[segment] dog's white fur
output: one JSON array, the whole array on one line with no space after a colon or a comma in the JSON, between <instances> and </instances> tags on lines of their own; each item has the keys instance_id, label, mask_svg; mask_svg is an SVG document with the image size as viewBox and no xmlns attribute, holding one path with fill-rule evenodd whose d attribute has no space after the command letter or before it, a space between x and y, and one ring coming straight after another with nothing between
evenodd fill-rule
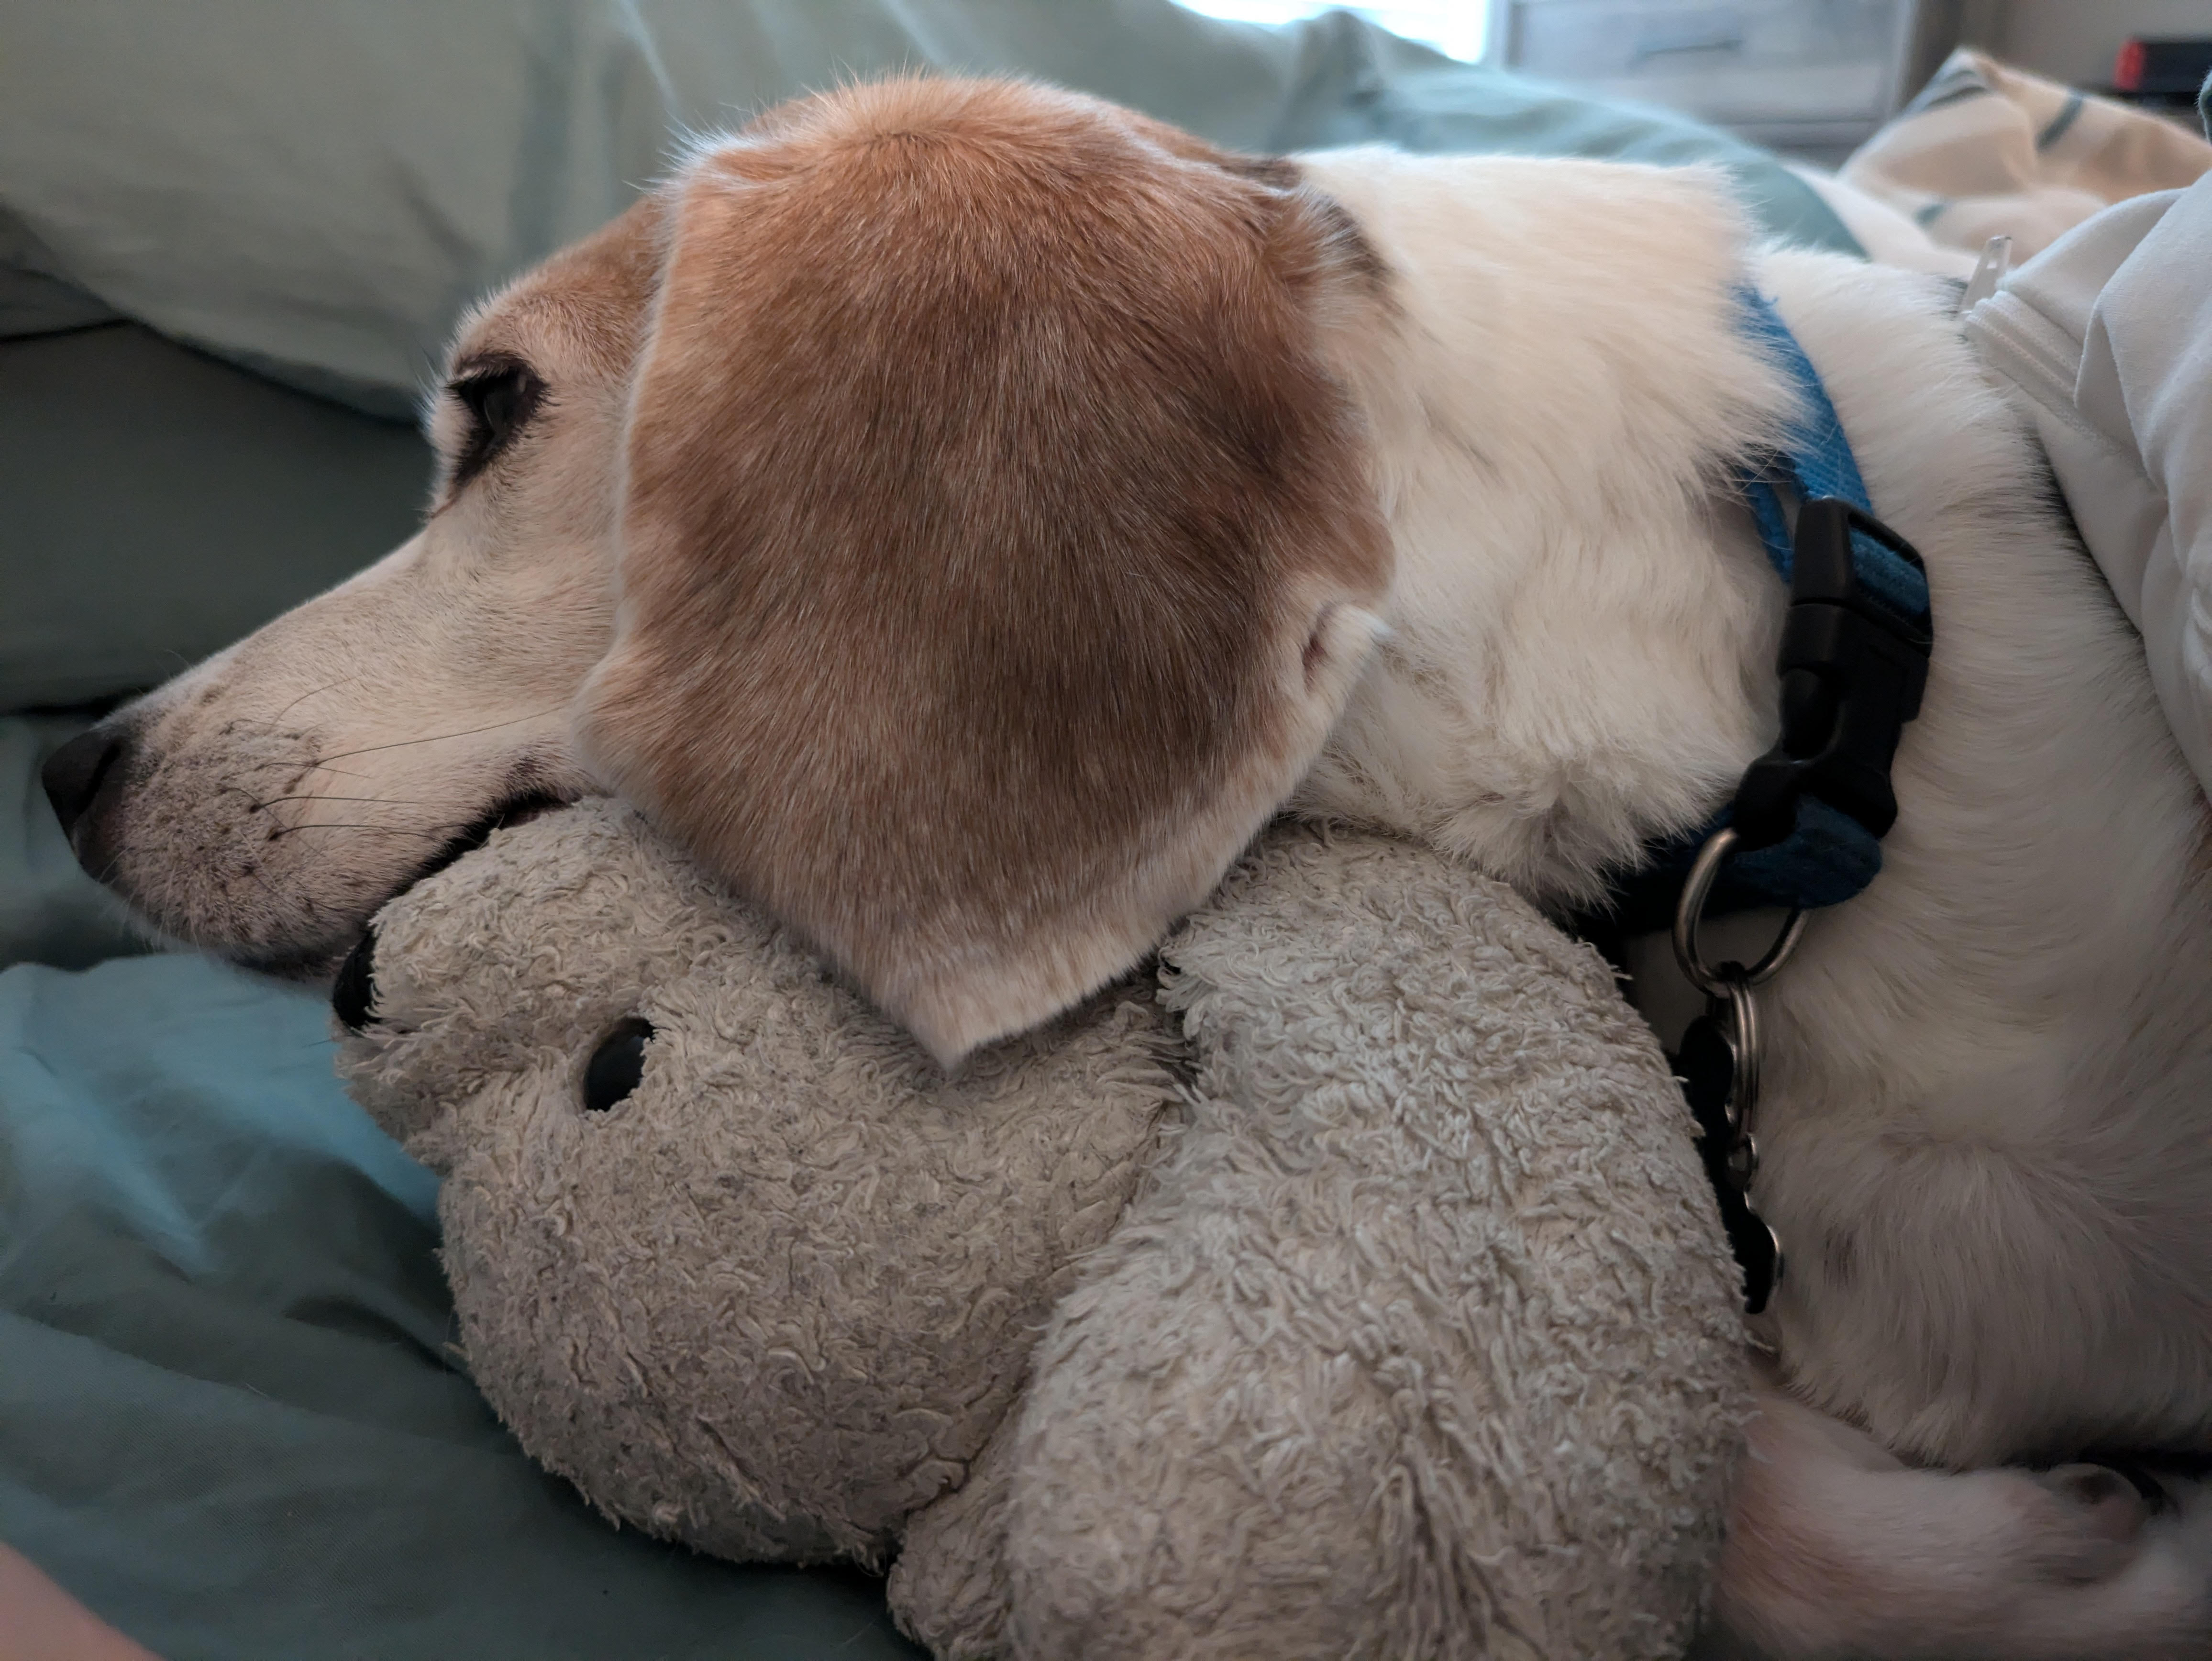
<instances>
[{"instance_id":1,"label":"dog's white fur","mask_svg":"<svg viewBox=\"0 0 2212 1661\"><path fill-rule=\"evenodd\" d=\"M2212 1447L2212 938L2205 806L2160 716L2137 644L2052 508L2031 441L1980 374L1950 319L1951 291L1925 277L1808 252L1753 252L1717 175L1568 161L1419 158L1369 149L1308 159L1306 177L1345 208L1390 271L1388 317L1332 348L1370 425L1396 567L1385 642L1294 806L1424 836L1553 904L1589 900L1648 837L1703 822L1775 727L1772 659L1784 599L1726 481L1729 461L1778 430L1792 394L1734 326L1729 290L1747 273L1775 297L1828 382L1880 513L1926 556L1939 639L1925 702L1895 765L1901 812L1880 879L1861 898L1818 916L1768 1001L1773 1035L1757 1199L1790 1251L1771 1323L1788 1380L1768 1396L1717 1600L1724 1650L1794 1657L2172 1657L2212 1653L2212 1511L2186 1482L2157 1515L2094 1468L2013 1469L2102 1447ZM495 490L460 493L385 563L165 687L131 713L148 754L117 854L139 904L168 926L272 961L326 961L441 839L525 785L574 794L595 781L570 739L568 703L611 636L623 379L592 362L569 312L507 304L557 392L526 467Z\"/></svg>"}]
</instances>

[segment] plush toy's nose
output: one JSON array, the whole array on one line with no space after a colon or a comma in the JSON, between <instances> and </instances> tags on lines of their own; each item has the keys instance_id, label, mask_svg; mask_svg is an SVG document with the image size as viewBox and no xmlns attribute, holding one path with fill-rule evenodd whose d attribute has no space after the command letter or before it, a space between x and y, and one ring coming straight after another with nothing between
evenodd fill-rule
<instances>
[{"instance_id":1,"label":"plush toy's nose","mask_svg":"<svg viewBox=\"0 0 2212 1661\"><path fill-rule=\"evenodd\" d=\"M331 989L331 1001L334 1013L349 1031L359 1032L371 1019L376 989L374 963L376 938L374 927L365 928L361 938L342 964Z\"/></svg>"}]
</instances>

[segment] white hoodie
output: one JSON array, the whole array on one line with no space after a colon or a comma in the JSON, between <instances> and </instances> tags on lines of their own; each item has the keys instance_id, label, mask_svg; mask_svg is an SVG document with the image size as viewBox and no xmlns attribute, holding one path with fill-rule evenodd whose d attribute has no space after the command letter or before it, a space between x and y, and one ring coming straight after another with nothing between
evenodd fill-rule
<instances>
[{"instance_id":1,"label":"white hoodie","mask_svg":"<svg viewBox=\"0 0 2212 1661\"><path fill-rule=\"evenodd\" d=\"M2212 794L2212 174L2191 187L2124 200L2078 226L2022 267L1963 319L1966 334L2033 417L2085 542L2142 640L2162 709L2201 784Z\"/></svg>"}]
</instances>

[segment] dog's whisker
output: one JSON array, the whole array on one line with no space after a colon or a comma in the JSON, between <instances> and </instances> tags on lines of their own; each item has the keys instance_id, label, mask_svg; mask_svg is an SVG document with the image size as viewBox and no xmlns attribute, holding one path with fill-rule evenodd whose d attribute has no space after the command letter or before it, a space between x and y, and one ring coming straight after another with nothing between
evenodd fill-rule
<instances>
[{"instance_id":1,"label":"dog's whisker","mask_svg":"<svg viewBox=\"0 0 2212 1661\"><path fill-rule=\"evenodd\" d=\"M495 731L542 719L556 713L560 706L556 705L502 721L453 732L392 741L386 744L365 746L333 754L329 759L344 759L354 756L448 740Z\"/></svg>"},{"instance_id":2,"label":"dog's whisker","mask_svg":"<svg viewBox=\"0 0 2212 1661\"><path fill-rule=\"evenodd\" d=\"M337 830L424 837L441 837L451 835L463 827L465 822L454 821L424 828L419 828L346 822L311 822L282 827L271 836L273 840L304 830Z\"/></svg>"},{"instance_id":3,"label":"dog's whisker","mask_svg":"<svg viewBox=\"0 0 2212 1661\"><path fill-rule=\"evenodd\" d=\"M301 703L361 678L361 674L357 672L352 675L346 676L302 693L267 719L266 724L272 727Z\"/></svg>"},{"instance_id":4,"label":"dog's whisker","mask_svg":"<svg viewBox=\"0 0 2212 1661\"><path fill-rule=\"evenodd\" d=\"M249 812L264 811L268 804L258 797L243 785L226 782L217 785L214 792L217 794L236 794L245 797L249 806Z\"/></svg>"},{"instance_id":5,"label":"dog's whisker","mask_svg":"<svg viewBox=\"0 0 2212 1661\"><path fill-rule=\"evenodd\" d=\"M314 801L345 802L365 805L375 805L438 806L441 803L425 799L395 798L384 796L357 796L304 792L275 797L254 804L258 808L267 808L291 802Z\"/></svg>"}]
</instances>

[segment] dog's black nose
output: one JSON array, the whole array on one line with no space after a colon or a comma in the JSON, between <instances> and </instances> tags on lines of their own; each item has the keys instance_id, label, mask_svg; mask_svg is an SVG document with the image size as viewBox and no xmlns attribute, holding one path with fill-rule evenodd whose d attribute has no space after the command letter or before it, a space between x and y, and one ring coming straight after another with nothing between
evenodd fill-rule
<instances>
[{"instance_id":1,"label":"dog's black nose","mask_svg":"<svg viewBox=\"0 0 2212 1661\"><path fill-rule=\"evenodd\" d=\"M374 959L376 936L374 928L365 928L360 939L341 964L332 986L331 1001L334 1013L349 1031L361 1032L373 1018L376 993Z\"/></svg>"},{"instance_id":2,"label":"dog's black nose","mask_svg":"<svg viewBox=\"0 0 2212 1661\"><path fill-rule=\"evenodd\" d=\"M120 724L102 721L68 741L49 757L41 769L41 783L64 832L74 840L79 825L114 800L119 792L130 744L129 731Z\"/></svg>"}]
</instances>

